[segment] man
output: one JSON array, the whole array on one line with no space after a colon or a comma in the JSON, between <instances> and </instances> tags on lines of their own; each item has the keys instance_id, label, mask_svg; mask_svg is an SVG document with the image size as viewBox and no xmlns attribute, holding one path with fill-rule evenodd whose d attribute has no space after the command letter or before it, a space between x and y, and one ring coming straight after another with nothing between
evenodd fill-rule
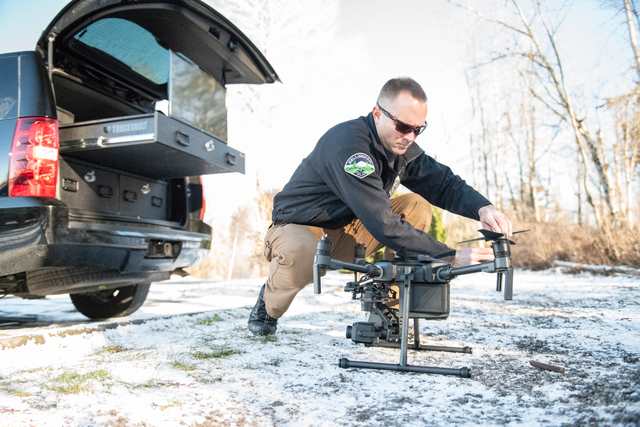
<instances>
[{"instance_id":1,"label":"man","mask_svg":"<svg viewBox=\"0 0 640 427\"><path fill-rule=\"evenodd\" d=\"M299 291L313 281L312 267L318 239L327 233L333 243L331 258L352 262L355 244L364 243L369 255L384 246L395 252L404 246L409 253L420 253L443 259L458 267L493 260L493 253L491 248L476 248L453 250L428 235L432 211L430 203L454 213L480 221L483 228L511 235L511 223L505 215L495 210L490 202L444 166L425 154L414 141L427 126L427 97L418 83L408 77L389 80L383 87L372 112L367 116L339 124L328 131L319 141L310 155L304 159L282 191L275 196L272 217L273 222L265 238L265 256L270 263L269 276L249 317L248 327L255 335L268 335L276 333L277 319L284 314ZM390 199L401 183L414 193Z\"/></svg>"}]
</instances>

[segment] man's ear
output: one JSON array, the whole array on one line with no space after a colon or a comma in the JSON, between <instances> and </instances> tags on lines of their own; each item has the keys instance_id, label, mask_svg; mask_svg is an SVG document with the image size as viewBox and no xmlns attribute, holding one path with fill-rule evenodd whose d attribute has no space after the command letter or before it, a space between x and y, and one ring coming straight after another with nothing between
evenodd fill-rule
<instances>
[{"instance_id":1,"label":"man's ear","mask_svg":"<svg viewBox=\"0 0 640 427\"><path fill-rule=\"evenodd\" d=\"M373 112L374 120L377 125L379 121L382 114L382 111L376 106L378 105L374 105L372 112Z\"/></svg>"}]
</instances>

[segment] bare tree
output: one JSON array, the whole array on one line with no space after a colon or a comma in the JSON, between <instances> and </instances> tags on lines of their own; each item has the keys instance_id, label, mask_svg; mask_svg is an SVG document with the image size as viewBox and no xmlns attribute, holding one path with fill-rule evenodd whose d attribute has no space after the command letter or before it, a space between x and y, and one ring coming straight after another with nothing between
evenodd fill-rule
<instances>
[{"instance_id":1,"label":"bare tree","mask_svg":"<svg viewBox=\"0 0 640 427\"><path fill-rule=\"evenodd\" d=\"M640 85L640 52L637 45L636 36L637 29L633 22L632 17L632 6L630 0L623 0L626 17L627 25L631 47L633 51L635 60L635 67L639 77L638 81ZM634 6L633 8L637 19L638 17L637 13Z\"/></svg>"},{"instance_id":2,"label":"bare tree","mask_svg":"<svg viewBox=\"0 0 640 427\"><path fill-rule=\"evenodd\" d=\"M607 100L607 105L614 114L616 133L612 151L615 171L615 181L620 195L618 202L621 216L629 225L633 226L631 212L634 194L633 189L635 175L640 165L640 89L636 89L631 93Z\"/></svg>"},{"instance_id":3,"label":"bare tree","mask_svg":"<svg viewBox=\"0 0 640 427\"><path fill-rule=\"evenodd\" d=\"M538 179L537 164L541 156L546 155L546 150L538 150L536 139L539 125L536 119L536 110L531 101L533 97L524 81L530 77L521 72L515 75L512 69L496 68L494 63L487 64L475 61L477 65L467 69L465 73L471 97L471 121L473 125L470 135L471 158L474 169L474 179L478 171L481 177L479 188L484 188L484 192L500 208L506 207L505 199L510 199L510 205L516 211L519 218L529 221L540 221L541 205L540 193L545 191ZM512 77L517 78L520 83L519 102L513 102L514 96ZM515 180L509 174L515 174ZM487 71L487 65L491 65Z\"/></svg>"},{"instance_id":4,"label":"bare tree","mask_svg":"<svg viewBox=\"0 0 640 427\"><path fill-rule=\"evenodd\" d=\"M237 209L232 216L231 224L229 228L229 237L234 239L234 254L235 264L231 266L228 273L229 277L241 278L246 277L262 277L268 275L268 264L263 255L264 239L270 223L273 204L273 198L279 190L265 190L258 180L256 194L252 202Z\"/></svg>"},{"instance_id":5,"label":"bare tree","mask_svg":"<svg viewBox=\"0 0 640 427\"><path fill-rule=\"evenodd\" d=\"M636 5L636 0L603 0L602 3L605 8L611 8L623 14L628 32L630 46L633 52L635 61L634 68L639 77L638 81L640 84L640 51L638 47L636 34L638 30L637 29L640 25L640 19ZM635 16L636 22L634 25L633 19Z\"/></svg>"},{"instance_id":6,"label":"bare tree","mask_svg":"<svg viewBox=\"0 0 640 427\"><path fill-rule=\"evenodd\" d=\"M637 5L637 0L604 0L602 3L605 8L611 8L617 11L623 17L630 48L633 53L633 63L632 67L636 75L636 87L625 94L607 99L605 105L613 114L615 129L615 139L612 145L612 159L615 187L618 196L616 200L621 220L633 227L635 222L632 217L633 198L635 194L633 189L635 173L638 169L640 157L640 51L638 47L637 36L640 20Z\"/></svg>"},{"instance_id":7,"label":"bare tree","mask_svg":"<svg viewBox=\"0 0 640 427\"><path fill-rule=\"evenodd\" d=\"M489 83L493 90L485 91L481 88L485 85L476 69L466 71L467 82L471 95L473 122L477 118L478 129L472 129L470 138L472 162L475 171L475 164L479 165L483 190L485 195L492 200L498 209L502 209L503 201L503 193L505 186L505 180L502 166L505 161L505 153L507 145L507 140L501 140L501 125L504 115L498 111L497 91L495 87L495 76L491 76Z\"/></svg>"},{"instance_id":8,"label":"bare tree","mask_svg":"<svg viewBox=\"0 0 640 427\"><path fill-rule=\"evenodd\" d=\"M519 119L518 127L522 134L519 138L511 122L511 112L507 115L508 122L507 133L517 151L519 166L520 198L520 204L526 208L522 210L521 218L530 221L540 222L539 187L536 181L538 177L537 164L537 127L535 106L531 101L533 96L527 89L529 85L524 81L529 77L524 73L520 72L520 104L517 112Z\"/></svg>"},{"instance_id":9,"label":"bare tree","mask_svg":"<svg viewBox=\"0 0 640 427\"><path fill-rule=\"evenodd\" d=\"M505 46L497 52L493 60L509 59L522 60L532 65L529 89L533 97L554 114L572 130L583 167L583 186L587 200L592 209L598 225L603 225L603 219L590 187L590 178L591 166L595 169L599 187L608 210L607 214L611 220L617 216L617 210L614 202L614 191L608 171L608 164L604 155L606 151L603 138L594 138L588 128L597 128L593 118L588 120L586 113L578 111L576 99L569 90L569 78L565 72L556 35L557 28L543 0L530 0L531 6L528 17L517 0L510 0L516 18L511 22L486 15L476 9L448 0L451 3L470 11L486 21L496 24L512 35L514 41L511 46Z\"/></svg>"}]
</instances>

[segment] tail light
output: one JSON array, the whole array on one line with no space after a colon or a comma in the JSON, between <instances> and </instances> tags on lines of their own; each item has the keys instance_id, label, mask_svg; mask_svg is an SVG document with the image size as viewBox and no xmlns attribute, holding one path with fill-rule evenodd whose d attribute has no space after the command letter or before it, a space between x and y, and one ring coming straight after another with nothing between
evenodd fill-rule
<instances>
[{"instance_id":1,"label":"tail light","mask_svg":"<svg viewBox=\"0 0 640 427\"><path fill-rule=\"evenodd\" d=\"M59 143L58 124L57 120L48 118L23 118L18 120L12 146L9 176L9 196L14 197L55 197L58 178L59 152Z\"/></svg>"},{"instance_id":2,"label":"tail light","mask_svg":"<svg viewBox=\"0 0 640 427\"><path fill-rule=\"evenodd\" d=\"M206 210L206 203L205 188L203 178L204 177L200 176L200 181L202 188L202 207L200 211L200 221L204 221L205 214Z\"/></svg>"}]
</instances>

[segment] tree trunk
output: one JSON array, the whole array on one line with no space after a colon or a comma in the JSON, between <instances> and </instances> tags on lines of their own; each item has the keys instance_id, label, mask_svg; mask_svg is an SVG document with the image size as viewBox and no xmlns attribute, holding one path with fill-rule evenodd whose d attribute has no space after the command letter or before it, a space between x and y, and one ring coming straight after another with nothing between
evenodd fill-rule
<instances>
[{"instance_id":1,"label":"tree trunk","mask_svg":"<svg viewBox=\"0 0 640 427\"><path fill-rule=\"evenodd\" d=\"M534 217L536 222L540 222L540 216L537 193L535 183L536 170L535 159L536 142L535 129L535 107L532 105L529 111L529 119L528 124L530 128L530 135L527 135L528 163L529 169L529 181L528 183L530 204L533 210Z\"/></svg>"},{"instance_id":2,"label":"tree trunk","mask_svg":"<svg viewBox=\"0 0 640 427\"><path fill-rule=\"evenodd\" d=\"M232 247L232 251L230 259L228 271L227 280L231 280L232 278L235 261L235 260L236 253L237 249L238 231L236 228L235 235Z\"/></svg>"},{"instance_id":3,"label":"tree trunk","mask_svg":"<svg viewBox=\"0 0 640 427\"><path fill-rule=\"evenodd\" d=\"M626 14L628 30L629 30L630 43L633 51L636 62L636 67L635 67L639 77L639 84L640 82L640 51L639 51L635 35L635 27L633 24L630 7L629 0L624 0L624 5Z\"/></svg>"},{"instance_id":4,"label":"tree trunk","mask_svg":"<svg viewBox=\"0 0 640 427\"><path fill-rule=\"evenodd\" d=\"M612 188L607 170L607 162L605 157L603 157L604 151L600 146L600 143L592 138L584 127L581 121L574 120L578 126L578 130L583 137L587 144L591 155L591 159L595 166L606 204L609 211L610 219L615 220L617 211L612 200Z\"/></svg>"},{"instance_id":5,"label":"tree trunk","mask_svg":"<svg viewBox=\"0 0 640 427\"><path fill-rule=\"evenodd\" d=\"M580 153L576 150L576 159L578 175L577 176L577 194L578 203L577 216L577 222L579 226L582 226L582 193L581 189L582 173L582 165L580 161Z\"/></svg>"}]
</instances>

